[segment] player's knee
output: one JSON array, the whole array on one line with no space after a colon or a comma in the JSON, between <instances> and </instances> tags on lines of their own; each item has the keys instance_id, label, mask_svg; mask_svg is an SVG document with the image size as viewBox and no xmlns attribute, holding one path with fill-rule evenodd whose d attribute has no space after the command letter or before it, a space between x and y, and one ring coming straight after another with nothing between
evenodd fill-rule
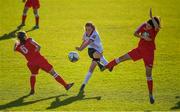
<instances>
[{"instance_id":1,"label":"player's knee","mask_svg":"<svg viewBox=\"0 0 180 112\"><path fill-rule=\"evenodd\" d=\"M24 8L23 13L23 14L27 14L28 8Z\"/></svg>"},{"instance_id":2,"label":"player's knee","mask_svg":"<svg viewBox=\"0 0 180 112\"><path fill-rule=\"evenodd\" d=\"M38 17L39 16L38 13L37 9L33 9L35 10L33 11L35 16Z\"/></svg>"},{"instance_id":3,"label":"player's knee","mask_svg":"<svg viewBox=\"0 0 180 112\"><path fill-rule=\"evenodd\" d=\"M26 16L27 15L27 11L24 11L23 14L23 16Z\"/></svg>"},{"instance_id":4,"label":"player's knee","mask_svg":"<svg viewBox=\"0 0 180 112\"><path fill-rule=\"evenodd\" d=\"M93 55L94 58L101 58L102 56L102 54L97 52L96 51Z\"/></svg>"},{"instance_id":5,"label":"player's knee","mask_svg":"<svg viewBox=\"0 0 180 112\"><path fill-rule=\"evenodd\" d=\"M54 78L58 77L58 75L54 70L51 72L50 73Z\"/></svg>"},{"instance_id":6,"label":"player's knee","mask_svg":"<svg viewBox=\"0 0 180 112\"><path fill-rule=\"evenodd\" d=\"M55 74L56 74L55 70L53 68L48 72L53 76Z\"/></svg>"},{"instance_id":7,"label":"player's knee","mask_svg":"<svg viewBox=\"0 0 180 112\"><path fill-rule=\"evenodd\" d=\"M131 59L130 55L129 54L125 54L123 57L124 60L128 60Z\"/></svg>"},{"instance_id":8,"label":"player's knee","mask_svg":"<svg viewBox=\"0 0 180 112\"><path fill-rule=\"evenodd\" d=\"M148 66L146 66L146 75L147 77L151 77L152 73L152 67Z\"/></svg>"},{"instance_id":9,"label":"player's knee","mask_svg":"<svg viewBox=\"0 0 180 112\"><path fill-rule=\"evenodd\" d=\"M121 62L124 61L131 59L132 58L128 55L130 54L126 54L120 57L119 58L119 59Z\"/></svg>"},{"instance_id":10,"label":"player's knee","mask_svg":"<svg viewBox=\"0 0 180 112\"><path fill-rule=\"evenodd\" d=\"M35 17L39 17L39 15L38 14L34 14Z\"/></svg>"},{"instance_id":11,"label":"player's knee","mask_svg":"<svg viewBox=\"0 0 180 112\"><path fill-rule=\"evenodd\" d=\"M25 14L21 15L24 16L28 16Z\"/></svg>"},{"instance_id":12,"label":"player's knee","mask_svg":"<svg viewBox=\"0 0 180 112\"><path fill-rule=\"evenodd\" d=\"M147 76L146 78L148 81L152 80L152 76Z\"/></svg>"}]
</instances>

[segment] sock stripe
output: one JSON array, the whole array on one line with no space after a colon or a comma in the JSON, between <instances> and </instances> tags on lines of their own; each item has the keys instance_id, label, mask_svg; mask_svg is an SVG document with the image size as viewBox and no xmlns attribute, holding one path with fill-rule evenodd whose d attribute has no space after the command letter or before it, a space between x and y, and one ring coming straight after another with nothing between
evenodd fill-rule
<instances>
[{"instance_id":1,"label":"sock stripe","mask_svg":"<svg viewBox=\"0 0 180 112\"><path fill-rule=\"evenodd\" d=\"M54 74L53 76L54 78L58 77L58 74Z\"/></svg>"},{"instance_id":2,"label":"sock stripe","mask_svg":"<svg viewBox=\"0 0 180 112\"><path fill-rule=\"evenodd\" d=\"M147 77L146 76L147 80L152 80L152 77Z\"/></svg>"},{"instance_id":3,"label":"sock stripe","mask_svg":"<svg viewBox=\"0 0 180 112\"><path fill-rule=\"evenodd\" d=\"M38 74L31 74L31 76L36 76Z\"/></svg>"}]
</instances>

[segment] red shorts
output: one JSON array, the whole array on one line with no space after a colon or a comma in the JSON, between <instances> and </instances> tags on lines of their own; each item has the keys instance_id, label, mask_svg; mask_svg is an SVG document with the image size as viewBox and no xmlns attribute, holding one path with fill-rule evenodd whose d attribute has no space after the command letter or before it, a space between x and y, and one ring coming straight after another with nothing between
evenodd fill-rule
<instances>
[{"instance_id":1,"label":"red shorts","mask_svg":"<svg viewBox=\"0 0 180 112\"><path fill-rule=\"evenodd\" d=\"M29 61L27 64L28 67L32 74L38 74L39 70L40 69L41 69L47 72L48 74L53 67L50 63L49 65L49 62L43 57L36 59L36 61Z\"/></svg>"},{"instance_id":2,"label":"red shorts","mask_svg":"<svg viewBox=\"0 0 180 112\"><path fill-rule=\"evenodd\" d=\"M143 59L145 66L151 67L152 68L153 67L154 55L154 50L149 50L140 48L136 48L134 49L128 53L130 57L131 57L133 61L136 61L140 59Z\"/></svg>"},{"instance_id":3,"label":"red shorts","mask_svg":"<svg viewBox=\"0 0 180 112\"><path fill-rule=\"evenodd\" d=\"M41 7L40 6L39 0L27 0L25 4L25 7L31 8L32 6L33 9L37 9Z\"/></svg>"}]
</instances>

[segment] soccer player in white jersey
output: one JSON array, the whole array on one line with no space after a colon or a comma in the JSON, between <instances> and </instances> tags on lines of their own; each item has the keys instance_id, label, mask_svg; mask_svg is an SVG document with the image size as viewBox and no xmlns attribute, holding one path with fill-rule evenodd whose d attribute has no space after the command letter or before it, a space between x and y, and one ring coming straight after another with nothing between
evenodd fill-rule
<instances>
[{"instance_id":1,"label":"soccer player in white jersey","mask_svg":"<svg viewBox=\"0 0 180 112\"><path fill-rule=\"evenodd\" d=\"M90 78L97 64L102 72L104 70L104 66L108 64L108 62L103 55L103 49L99 34L98 33L95 28L95 27L92 22L87 22L85 25L85 32L83 36L83 41L80 47L76 47L76 50L81 51L85 49L87 46L88 48L88 54L89 56L92 60L92 62L88 71L85 78L83 83L80 89L80 91L84 91L85 86Z\"/></svg>"}]
</instances>

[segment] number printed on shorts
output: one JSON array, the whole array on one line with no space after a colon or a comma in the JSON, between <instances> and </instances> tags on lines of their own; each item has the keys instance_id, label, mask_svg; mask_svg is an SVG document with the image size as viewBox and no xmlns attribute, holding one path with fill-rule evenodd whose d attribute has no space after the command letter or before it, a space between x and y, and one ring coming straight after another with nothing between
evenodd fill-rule
<instances>
[{"instance_id":1,"label":"number printed on shorts","mask_svg":"<svg viewBox=\"0 0 180 112\"><path fill-rule=\"evenodd\" d=\"M26 54L28 53L28 49L23 45L21 45L20 48L23 53Z\"/></svg>"}]
</instances>

